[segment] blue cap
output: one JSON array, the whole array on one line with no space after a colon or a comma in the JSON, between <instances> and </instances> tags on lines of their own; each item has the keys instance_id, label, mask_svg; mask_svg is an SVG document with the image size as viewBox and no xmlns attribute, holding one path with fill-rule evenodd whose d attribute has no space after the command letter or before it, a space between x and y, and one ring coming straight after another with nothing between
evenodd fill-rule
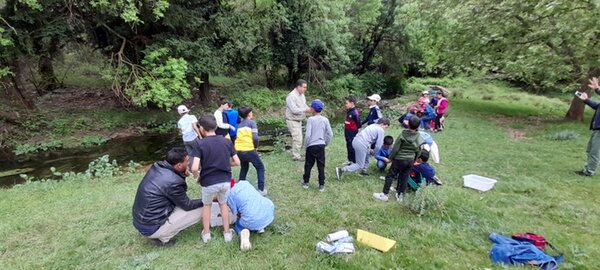
<instances>
[{"instance_id":1,"label":"blue cap","mask_svg":"<svg viewBox=\"0 0 600 270\"><path fill-rule=\"evenodd\" d=\"M324 107L324 103L320 100L318 99L316 99L312 101L310 107L314 109L316 112L320 112L322 111Z\"/></svg>"}]
</instances>

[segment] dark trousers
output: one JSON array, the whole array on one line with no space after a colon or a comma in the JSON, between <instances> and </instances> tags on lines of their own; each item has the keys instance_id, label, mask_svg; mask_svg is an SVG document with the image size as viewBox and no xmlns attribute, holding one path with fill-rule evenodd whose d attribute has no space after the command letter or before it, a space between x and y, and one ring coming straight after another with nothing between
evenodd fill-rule
<instances>
[{"instance_id":1,"label":"dark trousers","mask_svg":"<svg viewBox=\"0 0 600 270\"><path fill-rule=\"evenodd\" d=\"M305 164L304 169L304 173L303 177L304 183L309 183L311 170L315 163L317 163L318 173L319 185L325 185L325 145L314 145L306 148Z\"/></svg>"},{"instance_id":2,"label":"dark trousers","mask_svg":"<svg viewBox=\"0 0 600 270\"><path fill-rule=\"evenodd\" d=\"M239 176L239 180L247 180L247 175L249 168L249 163L251 163L255 168L257 172L257 176L258 188L260 191L264 191L265 179L265 167L256 150L251 151L244 151L236 152L239 158L241 163L241 167Z\"/></svg>"},{"instance_id":3,"label":"dark trousers","mask_svg":"<svg viewBox=\"0 0 600 270\"><path fill-rule=\"evenodd\" d=\"M442 118L444 114L437 114L435 120L435 127L436 129L440 129L442 128L441 123L441 118Z\"/></svg>"},{"instance_id":4,"label":"dark trousers","mask_svg":"<svg viewBox=\"0 0 600 270\"><path fill-rule=\"evenodd\" d=\"M385 178L385 182L383 190L383 193L387 195L394 180L398 180L396 189L398 193L405 193L408 185L407 179L409 175L409 173L414 161L412 160L400 160L394 159L388 173Z\"/></svg>"},{"instance_id":5,"label":"dark trousers","mask_svg":"<svg viewBox=\"0 0 600 270\"><path fill-rule=\"evenodd\" d=\"M353 131L345 130L345 136L347 152L347 160L353 163L356 163L355 154L354 147L353 149L352 142L353 140L356 135L357 135L358 131Z\"/></svg>"}]
</instances>

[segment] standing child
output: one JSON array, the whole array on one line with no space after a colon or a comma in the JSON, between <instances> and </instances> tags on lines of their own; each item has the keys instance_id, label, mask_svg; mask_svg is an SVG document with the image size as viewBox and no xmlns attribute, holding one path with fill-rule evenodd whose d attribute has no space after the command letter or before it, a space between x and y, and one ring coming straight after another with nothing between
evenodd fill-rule
<instances>
[{"instance_id":1,"label":"standing child","mask_svg":"<svg viewBox=\"0 0 600 270\"><path fill-rule=\"evenodd\" d=\"M376 165L380 172L384 172L385 168L386 168L388 163L391 163L390 156L393 143L393 137L391 136L385 136L384 139L383 145L377 153L375 153L375 158L377 161Z\"/></svg>"},{"instance_id":2,"label":"standing child","mask_svg":"<svg viewBox=\"0 0 600 270\"><path fill-rule=\"evenodd\" d=\"M232 142L235 144L235 143L237 136L238 123L240 122L239 115L238 111L233 108L233 104L231 100L228 103L228 109L223 112L226 114L227 122L234 128L229 130L229 134Z\"/></svg>"},{"instance_id":3,"label":"standing child","mask_svg":"<svg viewBox=\"0 0 600 270\"><path fill-rule=\"evenodd\" d=\"M199 182L202 187L202 200L204 204L202 212L202 217L203 229L201 236L204 243L211 241L210 224L211 208L214 197L217 197L222 217L224 230L224 238L226 243L232 241L233 233L229 226L229 209L227 205L227 198L230 188L231 170L231 166L240 166L240 161L231 141L221 136L216 135L217 121L213 115L205 115L200 118L199 122L204 139L201 140L198 157L194 157L192 172L194 176L198 176L198 170L200 170Z\"/></svg>"},{"instance_id":4,"label":"standing child","mask_svg":"<svg viewBox=\"0 0 600 270\"><path fill-rule=\"evenodd\" d=\"M361 170L360 174L364 176L367 175L366 171L369 165L369 159L371 154L379 151L383 144L385 130L390 126L390 121L386 118L380 118L376 124L368 126L357 134L353 141L352 145L355 151L355 155L356 163L348 165L344 167L335 167L337 179L341 179L343 173ZM371 145L375 145L375 150L371 150Z\"/></svg>"},{"instance_id":5,"label":"standing child","mask_svg":"<svg viewBox=\"0 0 600 270\"><path fill-rule=\"evenodd\" d=\"M225 111L229 109L229 100L225 98L221 98L218 103L218 107L214 114L215 119L216 119L217 128L215 131L216 135L222 136L227 138L229 134L229 130L236 130L234 129L236 128L229 124L229 123L226 113L225 115Z\"/></svg>"},{"instance_id":6,"label":"standing child","mask_svg":"<svg viewBox=\"0 0 600 270\"><path fill-rule=\"evenodd\" d=\"M418 157L421 145L424 143L420 135L417 130L420 124L420 119L416 116L409 119L409 129L403 130L396 140L390 157L393 161L389 171L386 177L382 193L373 193L373 197L378 200L384 201L388 201L388 195L391 185L394 180L398 180L396 189L397 191L396 198L399 203L403 200L403 195L406 191L407 187L407 182L410 170L417 157Z\"/></svg>"},{"instance_id":7,"label":"standing child","mask_svg":"<svg viewBox=\"0 0 600 270\"><path fill-rule=\"evenodd\" d=\"M265 167L258 154L257 149L259 142L259 136L256 122L253 119L252 107L244 106L239 109L239 115L243 120L240 122L238 130L238 138L235 144L235 148L241 162L241 168L238 180L247 180L247 173L249 169L249 163L252 163L257 172L258 189L263 196L267 194L267 190L265 188Z\"/></svg>"},{"instance_id":8,"label":"standing child","mask_svg":"<svg viewBox=\"0 0 600 270\"><path fill-rule=\"evenodd\" d=\"M448 101L443 92L441 91L437 91L436 93L436 97L437 101L436 105L434 108L436 114L435 121L435 131L439 131L438 132L443 130L443 125L442 118L447 111L448 107Z\"/></svg>"},{"instance_id":9,"label":"standing child","mask_svg":"<svg viewBox=\"0 0 600 270\"><path fill-rule=\"evenodd\" d=\"M370 125L376 123L377 123L377 121L383 117L382 113L379 107L378 106L379 101L380 102L381 98L378 94L374 94L368 97L367 105L368 104L370 109L366 119L362 122L362 125L366 125L364 124Z\"/></svg>"},{"instance_id":10,"label":"standing child","mask_svg":"<svg viewBox=\"0 0 600 270\"><path fill-rule=\"evenodd\" d=\"M186 151L191 158L197 155L198 147L200 140L201 135L197 125L198 121L194 115L189 114L190 110L184 105L180 105L177 109L181 117L177 124L177 126L182 136L183 141ZM189 161L191 165L193 159Z\"/></svg>"},{"instance_id":11,"label":"standing child","mask_svg":"<svg viewBox=\"0 0 600 270\"><path fill-rule=\"evenodd\" d=\"M344 133L346 142L347 154L347 160L343 165L348 165L356 162L355 157L354 149L352 146L352 141L357 134L359 129L361 128L361 124L360 115L355 105L357 100L352 96L348 96L344 98L345 104L344 104L347 111L346 118L344 124Z\"/></svg>"},{"instance_id":12,"label":"standing child","mask_svg":"<svg viewBox=\"0 0 600 270\"><path fill-rule=\"evenodd\" d=\"M308 118L305 137L304 145L306 149L306 157L304 169L303 181L302 185L305 189L309 187L309 182L311 170L315 162L317 163L319 184L319 191L323 192L325 189L325 148L329 143L333 137L333 133L328 119L320 114L324 106L322 101L316 99L311 102L310 108L313 116Z\"/></svg>"}]
</instances>

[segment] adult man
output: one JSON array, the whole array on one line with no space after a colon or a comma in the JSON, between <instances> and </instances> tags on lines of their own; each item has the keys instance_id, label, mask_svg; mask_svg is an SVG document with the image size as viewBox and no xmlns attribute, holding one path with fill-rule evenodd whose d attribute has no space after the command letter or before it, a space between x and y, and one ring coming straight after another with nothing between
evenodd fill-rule
<instances>
[{"instance_id":1,"label":"adult man","mask_svg":"<svg viewBox=\"0 0 600 270\"><path fill-rule=\"evenodd\" d=\"M161 246L167 246L175 243L174 236L182 230L199 222L201 218L203 204L201 199L192 200L186 195L187 187L185 179L189 174L188 167L189 158L185 150L181 148L173 148L167 153L166 160L154 163L143 178L138 188L132 209L133 221L133 226L143 235L153 240L154 244Z\"/></svg>"},{"instance_id":2,"label":"adult man","mask_svg":"<svg viewBox=\"0 0 600 270\"><path fill-rule=\"evenodd\" d=\"M304 161L300 153L303 141L302 134L302 123L305 118L305 113L310 111L310 108L307 106L304 94L307 89L307 81L300 79L296 83L294 89L287 95L286 102L286 110L285 114L287 127L291 134L292 138L292 153L294 161Z\"/></svg>"},{"instance_id":3,"label":"adult man","mask_svg":"<svg viewBox=\"0 0 600 270\"><path fill-rule=\"evenodd\" d=\"M576 173L583 176L593 176L595 173L599 163L600 163L600 115L598 112L599 104L589 99L587 93L581 93L580 95L576 95L586 104L595 110L594 115L590 124L590 130L592 130L592 134L588 143L586 152L587 154L587 164L581 171L577 171ZM593 76L593 78L589 80L589 84L588 86L598 94L600 95L600 86L597 78Z\"/></svg>"}]
</instances>

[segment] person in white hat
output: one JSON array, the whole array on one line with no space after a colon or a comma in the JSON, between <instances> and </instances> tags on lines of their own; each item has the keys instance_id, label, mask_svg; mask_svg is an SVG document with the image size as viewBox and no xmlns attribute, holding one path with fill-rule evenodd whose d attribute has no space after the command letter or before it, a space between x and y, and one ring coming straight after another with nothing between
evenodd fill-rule
<instances>
[{"instance_id":1,"label":"person in white hat","mask_svg":"<svg viewBox=\"0 0 600 270\"><path fill-rule=\"evenodd\" d=\"M421 109L421 111L425 110L426 106L430 103L429 95L429 91L428 90L424 90L426 91L423 91L421 96L418 100L418 104L420 105Z\"/></svg>"},{"instance_id":2,"label":"person in white hat","mask_svg":"<svg viewBox=\"0 0 600 270\"><path fill-rule=\"evenodd\" d=\"M369 105L370 110L366 118L362 123L363 127L365 124L370 125L374 123L377 123L378 120L383 117L383 116L379 107L378 108L378 104L381 100L381 96L377 94L374 94L366 98L368 98L367 104Z\"/></svg>"},{"instance_id":3,"label":"person in white hat","mask_svg":"<svg viewBox=\"0 0 600 270\"><path fill-rule=\"evenodd\" d=\"M201 134L197 125L198 121L194 115L189 114L190 110L184 105L179 105L177 110L181 117L177 124L179 130L183 140L184 146L189 156L193 157L197 156L197 151L201 136ZM189 159L192 160L192 158Z\"/></svg>"}]
</instances>

